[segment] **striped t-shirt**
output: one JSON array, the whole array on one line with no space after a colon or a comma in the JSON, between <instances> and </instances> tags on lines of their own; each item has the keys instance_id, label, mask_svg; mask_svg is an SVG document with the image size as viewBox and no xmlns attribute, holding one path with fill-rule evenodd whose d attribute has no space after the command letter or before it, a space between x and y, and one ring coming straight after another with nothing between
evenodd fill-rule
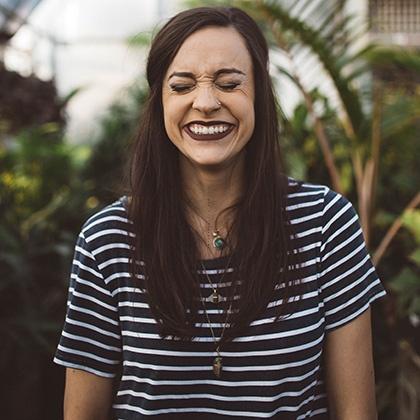
<instances>
[{"instance_id":1,"label":"striped t-shirt","mask_svg":"<svg viewBox=\"0 0 420 420\"><path fill-rule=\"evenodd\" d=\"M84 370L103 377L115 378L116 384L112 415L117 419L139 419L143 418L184 419L328 419L328 405L324 382L323 347L328 332L349 322L367 310L371 302L385 294L366 249L358 218L351 204L343 197L324 186L304 184L288 196L288 210L295 235L294 243L299 250L300 263L293 277L300 278L300 284L292 289L292 296L300 296L291 303L289 314L275 322L276 306L282 302L277 288L265 311L252 322L245 333L222 346L223 371L219 378L215 376L212 366L216 354L214 342L206 315L200 310L199 335L191 341L185 341L160 338L155 320L147 303L147 294L142 287L142 275L135 283L130 279L129 252L129 236L133 235L122 198L100 211L85 222L77 241L70 282L68 308L65 323L54 361L60 365ZM199 273L202 298L208 298L212 292L206 273L214 285L223 276L222 282L217 285L221 295L228 289L230 272L234 269L234 260L224 276L227 258L203 261L204 268ZM208 316L216 338L220 336L225 316L220 313L220 306L208 299L206 305Z\"/></svg>"}]
</instances>

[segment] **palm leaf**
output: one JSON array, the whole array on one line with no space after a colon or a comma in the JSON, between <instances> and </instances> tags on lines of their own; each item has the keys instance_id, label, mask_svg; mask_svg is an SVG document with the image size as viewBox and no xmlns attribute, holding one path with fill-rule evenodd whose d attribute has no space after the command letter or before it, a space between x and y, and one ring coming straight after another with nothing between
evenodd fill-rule
<instances>
[{"instance_id":1,"label":"palm leaf","mask_svg":"<svg viewBox=\"0 0 420 420\"><path fill-rule=\"evenodd\" d=\"M362 57L367 60L373 65L387 65L387 66L391 64L400 68L413 71L413 72L420 73L420 53L416 51L410 51L410 50L392 47L378 47L373 49L365 51Z\"/></svg>"},{"instance_id":2,"label":"palm leaf","mask_svg":"<svg viewBox=\"0 0 420 420\"><path fill-rule=\"evenodd\" d=\"M290 32L299 44L309 47L311 51L315 54L323 65L327 73L332 80L340 98L344 109L348 117L353 132L357 136L361 135L360 130L364 125L364 116L358 94L350 85L347 79L343 74L341 67L337 64L340 57L335 54L332 50L329 42L318 30L311 27L300 18L291 15L290 11L286 9L277 2L269 1L259 1L250 6L249 2L244 2L243 7L247 7L249 12L259 15L260 20L262 15L270 21L279 24L283 32Z\"/></svg>"}]
</instances>

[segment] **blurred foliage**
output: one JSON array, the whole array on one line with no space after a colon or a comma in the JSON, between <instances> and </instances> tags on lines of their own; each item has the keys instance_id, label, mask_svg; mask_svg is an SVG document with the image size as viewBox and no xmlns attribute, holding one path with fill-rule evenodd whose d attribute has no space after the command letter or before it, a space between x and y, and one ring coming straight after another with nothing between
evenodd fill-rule
<instances>
[{"instance_id":1,"label":"blurred foliage","mask_svg":"<svg viewBox=\"0 0 420 420\"><path fill-rule=\"evenodd\" d=\"M143 47L149 47L152 39L152 33L150 32L141 32L128 38L127 41L128 46L136 48Z\"/></svg>"},{"instance_id":2,"label":"blurred foliage","mask_svg":"<svg viewBox=\"0 0 420 420\"><path fill-rule=\"evenodd\" d=\"M406 257L404 266L398 275L393 278L390 282L390 288L396 293L397 297L398 309L401 316L411 318L413 325L420 325L420 235L420 210L413 210L406 213L403 218L403 225L413 236L416 245L412 253ZM420 341L420 339L417 335L417 340Z\"/></svg>"},{"instance_id":3,"label":"blurred foliage","mask_svg":"<svg viewBox=\"0 0 420 420\"><path fill-rule=\"evenodd\" d=\"M9 71L5 69L3 64L0 60L0 139L6 134L16 133L24 127L36 126L48 122L54 121L62 124L64 121L63 111L69 97L60 101L57 96L54 84L50 81L42 81L33 76L28 77L24 77L15 72Z\"/></svg>"},{"instance_id":4,"label":"blurred foliage","mask_svg":"<svg viewBox=\"0 0 420 420\"><path fill-rule=\"evenodd\" d=\"M282 95L278 99L278 110L282 126L282 140L289 174L297 178L339 187L359 208L363 215L365 233L369 233L369 245L373 254L396 221L401 220L401 227L392 238L377 266L379 274L388 290L387 298L374 306L374 337L380 420L412 420L401 415L401 401L407 401L404 395L419 382L420 368L415 368L420 350L420 256L419 209L403 210L418 190L419 170L419 79L420 60L418 52L367 45L360 48L354 47L363 31L357 30L353 18L344 14L344 1L327 2L320 7L320 1L295 0L292 5L284 1L242 1L228 2L248 11L262 27L274 51L282 54L288 63L274 63L274 83L280 87L285 80L293 82L301 94L301 100L291 112L286 112ZM44 119L14 117L14 113L0 120L0 321L0 375L9 386L2 394L2 417L10 419L59 419L63 390L63 370L50 363L63 323L70 265L77 233L87 217L125 192L124 185L127 148L135 132L147 90L143 83L137 81L128 89L124 99L115 102L104 117L93 148L69 146L64 134L63 106L77 91L62 100L51 94L45 109L60 109ZM324 76L332 82L331 95L326 95L320 82L307 87L299 75L315 68L314 62L320 63ZM39 99L36 88L25 99L28 109L38 109ZM21 89L14 89L16 98L1 97L0 108L7 103L20 104ZM146 41L144 36L131 38L130 44L143 47ZM327 149L321 147L322 139L327 140ZM332 158L332 166L327 164L328 152ZM190 1L190 5L201 5L205 2ZM227 2L213 1L208 3L222 4Z\"/></svg>"},{"instance_id":5,"label":"blurred foliage","mask_svg":"<svg viewBox=\"0 0 420 420\"><path fill-rule=\"evenodd\" d=\"M59 418L59 407L50 407L48 398L60 398L59 393L62 389L61 375L57 369L51 368L51 357L62 320L69 264L74 245L74 233L80 225L83 216L79 210L83 205L84 198L73 193L80 188L71 148L64 144L60 128L56 123L49 123L18 133L10 148L0 147L0 241L1 245L0 260L0 320L0 375L8 384L2 391L2 414L7 418L16 418L16 407L19 407L20 418L43 418L43 413L53 410L55 418ZM22 398L29 403L22 406Z\"/></svg>"},{"instance_id":6,"label":"blurred foliage","mask_svg":"<svg viewBox=\"0 0 420 420\"><path fill-rule=\"evenodd\" d=\"M53 364L52 360L64 319L69 274L76 237L83 222L93 213L118 197L122 191L120 184L124 178L124 168L127 157L127 146L134 132L140 110L145 97L145 88L139 83L135 83L127 92L125 99L114 103L104 117L93 149L83 146L69 146L63 133L63 120L46 122L39 125L29 124L0 145L0 343L0 376L7 384L1 395L2 417L10 419L61 419L63 388L63 369ZM58 98L51 98L53 103L61 102Z\"/></svg>"},{"instance_id":7,"label":"blurred foliage","mask_svg":"<svg viewBox=\"0 0 420 420\"><path fill-rule=\"evenodd\" d=\"M420 327L420 210L411 210L404 214L402 220L403 228L414 240L414 249L403 261L403 267L398 274L390 280L389 287L395 293L397 310L400 319L409 319L410 323L406 327L405 335L399 338L398 363L394 371L396 375L396 387L399 419L410 420L416 418L420 402L420 352L420 336L418 332Z\"/></svg>"},{"instance_id":8,"label":"blurred foliage","mask_svg":"<svg viewBox=\"0 0 420 420\"><path fill-rule=\"evenodd\" d=\"M139 119L142 105L146 99L147 93L147 89L143 81L138 81L131 86L127 91L124 100L118 100L113 103L106 114L102 119L99 132L95 142L96 146L94 147L88 160L81 171L80 176L89 183L89 191L91 196L95 196L98 201L101 205L107 204L116 197L122 195L125 191L125 187L127 184L126 162L129 156L128 152L130 141L135 134Z\"/></svg>"}]
</instances>

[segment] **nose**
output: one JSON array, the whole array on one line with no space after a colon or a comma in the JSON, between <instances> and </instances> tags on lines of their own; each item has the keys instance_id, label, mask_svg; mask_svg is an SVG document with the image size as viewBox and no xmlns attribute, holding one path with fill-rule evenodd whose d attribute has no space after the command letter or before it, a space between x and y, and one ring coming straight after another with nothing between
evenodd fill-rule
<instances>
[{"instance_id":1,"label":"nose","mask_svg":"<svg viewBox=\"0 0 420 420\"><path fill-rule=\"evenodd\" d=\"M220 109L221 105L220 101L219 101L214 93L213 89L210 87L201 87L203 88L198 88L192 106L192 108L205 114L208 114Z\"/></svg>"}]
</instances>

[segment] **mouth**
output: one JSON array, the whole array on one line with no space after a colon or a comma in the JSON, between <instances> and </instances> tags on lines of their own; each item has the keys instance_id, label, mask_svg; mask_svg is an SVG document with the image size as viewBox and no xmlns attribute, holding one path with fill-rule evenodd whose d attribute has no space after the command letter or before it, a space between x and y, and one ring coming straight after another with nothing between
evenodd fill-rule
<instances>
[{"instance_id":1,"label":"mouth","mask_svg":"<svg viewBox=\"0 0 420 420\"><path fill-rule=\"evenodd\" d=\"M195 140L202 141L207 141L218 140L222 139L232 132L236 125L229 123L216 121L212 122L208 122L196 121L197 122L192 122L183 127L189 136Z\"/></svg>"}]
</instances>

